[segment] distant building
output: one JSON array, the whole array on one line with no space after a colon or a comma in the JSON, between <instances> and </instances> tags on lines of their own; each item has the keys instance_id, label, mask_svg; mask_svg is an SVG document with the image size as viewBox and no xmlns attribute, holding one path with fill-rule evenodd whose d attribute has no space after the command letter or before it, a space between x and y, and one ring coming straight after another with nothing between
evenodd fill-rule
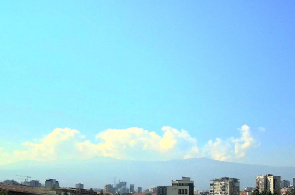
<instances>
[{"instance_id":1,"label":"distant building","mask_svg":"<svg viewBox=\"0 0 295 195\"><path fill-rule=\"evenodd\" d=\"M134 190L134 184L130 184L130 188L129 192L132 193L136 192Z\"/></svg>"},{"instance_id":2,"label":"distant building","mask_svg":"<svg viewBox=\"0 0 295 195\"><path fill-rule=\"evenodd\" d=\"M114 186L114 191L120 193L121 194L126 193L130 192L129 191L127 187L127 182L121 181L118 182L120 183L116 184L115 188Z\"/></svg>"},{"instance_id":3,"label":"distant building","mask_svg":"<svg viewBox=\"0 0 295 195\"><path fill-rule=\"evenodd\" d=\"M108 193L106 192L114 193L114 189L112 184L107 184L106 186L105 184L104 191L105 192Z\"/></svg>"},{"instance_id":4,"label":"distant building","mask_svg":"<svg viewBox=\"0 0 295 195\"><path fill-rule=\"evenodd\" d=\"M30 180L32 181L28 182L29 186L32 187L41 187L41 183L37 180Z\"/></svg>"},{"instance_id":5,"label":"distant building","mask_svg":"<svg viewBox=\"0 0 295 195\"><path fill-rule=\"evenodd\" d=\"M210 184L210 195L239 195L240 193L240 184L239 179L235 178L223 177L224 178L217 179L213 179L211 183Z\"/></svg>"},{"instance_id":6,"label":"distant building","mask_svg":"<svg viewBox=\"0 0 295 195\"><path fill-rule=\"evenodd\" d=\"M177 180L173 181L172 179L172 186L158 186L156 189L156 195L194 195L194 182L189 179L191 178L187 177L182 177L182 180Z\"/></svg>"},{"instance_id":7,"label":"distant building","mask_svg":"<svg viewBox=\"0 0 295 195\"><path fill-rule=\"evenodd\" d=\"M188 187L188 195L194 195L194 181L190 180L190 178L188 177L182 177L182 180L178 180L172 181L172 187L178 186L181 187L179 186L184 186ZM185 189L187 188L184 188L179 191L178 189L178 192L182 192L181 193L186 191ZM170 190L168 188L167 192L169 195Z\"/></svg>"},{"instance_id":8,"label":"distant building","mask_svg":"<svg viewBox=\"0 0 295 195\"><path fill-rule=\"evenodd\" d=\"M76 187L76 189L84 189L84 184L79 183L75 185Z\"/></svg>"},{"instance_id":9,"label":"distant building","mask_svg":"<svg viewBox=\"0 0 295 195\"><path fill-rule=\"evenodd\" d=\"M156 191L156 195L167 195L167 186L157 186Z\"/></svg>"},{"instance_id":10,"label":"distant building","mask_svg":"<svg viewBox=\"0 0 295 195\"><path fill-rule=\"evenodd\" d=\"M295 191L295 190L293 186L291 186L287 187L281 188L281 194L284 195L288 195L293 194L291 193Z\"/></svg>"},{"instance_id":11,"label":"distant building","mask_svg":"<svg viewBox=\"0 0 295 195\"><path fill-rule=\"evenodd\" d=\"M116 188L119 189L123 187L125 187L126 189L127 183L128 182L121 181L120 180L118 184L116 184Z\"/></svg>"},{"instance_id":12,"label":"distant building","mask_svg":"<svg viewBox=\"0 0 295 195\"><path fill-rule=\"evenodd\" d=\"M281 188L289 187L290 185L290 181L286 180L282 180L281 183Z\"/></svg>"},{"instance_id":13,"label":"distant building","mask_svg":"<svg viewBox=\"0 0 295 195\"><path fill-rule=\"evenodd\" d=\"M181 185L177 186L167 186L167 195L189 195L189 186L184 186Z\"/></svg>"},{"instance_id":14,"label":"distant building","mask_svg":"<svg viewBox=\"0 0 295 195\"><path fill-rule=\"evenodd\" d=\"M142 187L137 187L137 191L136 189L137 193L142 193Z\"/></svg>"},{"instance_id":15,"label":"distant building","mask_svg":"<svg viewBox=\"0 0 295 195\"><path fill-rule=\"evenodd\" d=\"M149 191L151 193L156 193L157 189L157 187L152 187L154 188L150 188Z\"/></svg>"},{"instance_id":16,"label":"distant building","mask_svg":"<svg viewBox=\"0 0 295 195\"><path fill-rule=\"evenodd\" d=\"M295 177L293 177L293 187L295 187Z\"/></svg>"},{"instance_id":17,"label":"distant building","mask_svg":"<svg viewBox=\"0 0 295 195\"><path fill-rule=\"evenodd\" d=\"M261 193L268 190L271 191L272 194L276 194L275 193L279 195L281 194L280 190L281 180L281 176L275 176L271 174L266 174L268 175L264 175L256 176L256 187L259 191Z\"/></svg>"},{"instance_id":18,"label":"distant building","mask_svg":"<svg viewBox=\"0 0 295 195\"><path fill-rule=\"evenodd\" d=\"M251 195L255 189L254 187L246 187L243 192L242 190L240 193L240 195Z\"/></svg>"},{"instance_id":19,"label":"distant building","mask_svg":"<svg viewBox=\"0 0 295 195\"><path fill-rule=\"evenodd\" d=\"M56 181L56 179L47 179L45 182L45 188L59 188L59 183L60 182Z\"/></svg>"}]
</instances>

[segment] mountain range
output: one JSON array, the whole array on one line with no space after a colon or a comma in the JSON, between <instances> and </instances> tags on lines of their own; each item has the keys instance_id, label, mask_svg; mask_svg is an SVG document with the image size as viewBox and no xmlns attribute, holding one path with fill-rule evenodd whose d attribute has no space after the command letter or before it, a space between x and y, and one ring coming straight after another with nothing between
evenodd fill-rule
<instances>
[{"instance_id":1,"label":"mountain range","mask_svg":"<svg viewBox=\"0 0 295 195\"><path fill-rule=\"evenodd\" d=\"M62 187L73 187L77 183L83 183L85 188L103 188L105 184L113 184L114 182L125 181L129 184L135 184L135 187L142 186L144 189L158 186L171 185L171 180L181 179L182 176L191 177L195 185L195 190L208 190L210 181L215 178L226 177L234 177L240 179L241 189L245 187L255 187L255 178L257 175L270 174L279 175L282 179L291 180L295 175L295 167L280 167L261 165L255 165L218 161L206 158L200 158L180 160L162 161L139 161L121 160L109 158L104 158L99 157L84 161L65 161L47 162L25 161L7 165L0 167L0 180L11 179L19 181L26 179L16 175L29 176L33 179L39 180L44 185L45 179L52 178L57 179Z\"/></svg>"}]
</instances>

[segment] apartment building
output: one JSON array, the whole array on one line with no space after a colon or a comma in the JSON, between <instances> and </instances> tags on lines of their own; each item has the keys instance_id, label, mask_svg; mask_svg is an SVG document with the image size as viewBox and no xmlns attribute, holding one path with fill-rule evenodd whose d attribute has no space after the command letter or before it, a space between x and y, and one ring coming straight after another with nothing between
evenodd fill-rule
<instances>
[{"instance_id":1,"label":"apartment building","mask_svg":"<svg viewBox=\"0 0 295 195\"><path fill-rule=\"evenodd\" d=\"M264 175L256 176L256 187L259 191L261 194L261 192L269 190L272 194L276 194L280 195L281 193L280 191L281 187L281 176L275 176L271 174L268 174Z\"/></svg>"},{"instance_id":2,"label":"apartment building","mask_svg":"<svg viewBox=\"0 0 295 195\"><path fill-rule=\"evenodd\" d=\"M240 183L239 179L235 178L223 177L222 178L210 180L212 181L210 184L210 195L239 195L240 191Z\"/></svg>"}]
</instances>

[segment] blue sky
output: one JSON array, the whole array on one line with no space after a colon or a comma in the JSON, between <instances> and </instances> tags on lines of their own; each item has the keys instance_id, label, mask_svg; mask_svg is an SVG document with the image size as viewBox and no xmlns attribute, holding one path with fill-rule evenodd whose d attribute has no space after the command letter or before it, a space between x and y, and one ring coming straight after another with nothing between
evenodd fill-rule
<instances>
[{"instance_id":1,"label":"blue sky","mask_svg":"<svg viewBox=\"0 0 295 195\"><path fill-rule=\"evenodd\" d=\"M182 158L181 153L186 141L199 149L196 157L204 156L216 159L212 153L215 147L208 149L219 138L227 151L220 151L232 157L222 159L236 162L292 166L295 159L294 125L295 117L294 63L295 59L295 13L293 1L241 1L216 2L212 1L197 2L192 1L54 1L5 1L0 7L0 68L0 135L0 157L15 159L12 152L19 151L33 152L35 150L25 149L24 142L39 144L57 128L68 128L64 133L75 132L68 129L76 129L81 136L93 144L101 144L101 136L111 129L118 129L123 132L141 132L140 127L163 138L172 132L171 140L178 144L179 153L175 154L175 158ZM237 138L240 145L246 144L244 148L246 153L240 158L232 154L236 148ZM169 151L162 156L163 150L160 146L156 149L159 153L155 160L164 160ZM250 129L246 141L241 133L244 124ZM128 156L137 155L136 151L128 150ZM160 130L168 125L171 130ZM66 147L70 154L72 147ZM182 140L184 133L187 137Z\"/></svg>"}]
</instances>

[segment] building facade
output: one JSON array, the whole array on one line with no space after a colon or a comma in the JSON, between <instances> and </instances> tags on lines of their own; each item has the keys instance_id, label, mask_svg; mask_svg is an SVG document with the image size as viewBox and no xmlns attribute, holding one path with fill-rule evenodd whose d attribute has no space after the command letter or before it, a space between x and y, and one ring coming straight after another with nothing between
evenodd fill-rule
<instances>
[{"instance_id":1,"label":"building facade","mask_svg":"<svg viewBox=\"0 0 295 195\"><path fill-rule=\"evenodd\" d=\"M290 186L290 181L286 180L282 180L281 183L281 188L285 188Z\"/></svg>"},{"instance_id":2,"label":"building facade","mask_svg":"<svg viewBox=\"0 0 295 195\"><path fill-rule=\"evenodd\" d=\"M177 180L173 181L172 179L172 186L158 186L156 189L156 194L159 195L194 195L194 182L188 177L182 177L182 180Z\"/></svg>"},{"instance_id":3,"label":"building facade","mask_svg":"<svg viewBox=\"0 0 295 195\"><path fill-rule=\"evenodd\" d=\"M137 193L142 193L142 187L137 187L137 191L136 189Z\"/></svg>"},{"instance_id":4,"label":"building facade","mask_svg":"<svg viewBox=\"0 0 295 195\"><path fill-rule=\"evenodd\" d=\"M41 183L37 180L32 180L29 182L29 186L32 187L41 187Z\"/></svg>"},{"instance_id":5,"label":"building facade","mask_svg":"<svg viewBox=\"0 0 295 195\"><path fill-rule=\"evenodd\" d=\"M59 183L60 182L56 181L56 179L47 179L45 182L45 188L59 188Z\"/></svg>"},{"instance_id":6,"label":"building facade","mask_svg":"<svg viewBox=\"0 0 295 195\"><path fill-rule=\"evenodd\" d=\"M130 184L130 188L129 191L130 193L134 193L135 192L134 189L134 184Z\"/></svg>"},{"instance_id":7,"label":"building facade","mask_svg":"<svg viewBox=\"0 0 295 195\"><path fill-rule=\"evenodd\" d=\"M190 178L188 177L183 177L181 178L183 179L179 180L172 181L172 187L174 187L178 186L180 190L179 192L185 192L185 189L188 189L188 193L186 194L190 195L194 195L194 181L190 180ZM185 186L189 188L184 188L179 186ZM174 188L170 188L173 192L175 190L172 190ZM168 189L167 192L169 195Z\"/></svg>"},{"instance_id":8,"label":"building facade","mask_svg":"<svg viewBox=\"0 0 295 195\"><path fill-rule=\"evenodd\" d=\"M167 189L167 195L189 195L189 188L190 190L189 186L168 186Z\"/></svg>"},{"instance_id":9,"label":"building facade","mask_svg":"<svg viewBox=\"0 0 295 195\"><path fill-rule=\"evenodd\" d=\"M112 184L107 184L106 186L105 184L104 191L105 192L108 193L106 192L114 193L114 189Z\"/></svg>"},{"instance_id":10,"label":"building facade","mask_svg":"<svg viewBox=\"0 0 295 195\"><path fill-rule=\"evenodd\" d=\"M76 189L84 189L84 184L79 183L75 185L76 187Z\"/></svg>"},{"instance_id":11,"label":"building facade","mask_svg":"<svg viewBox=\"0 0 295 195\"><path fill-rule=\"evenodd\" d=\"M210 184L210 195L239 195L240 193L240 183L239 179L235 178L223 177L224 178L210 180L212 181Z\"/></svg>"},{"instance_id":12,"label":"building facade","mask_svg":"<svg viewBox=\"0 0 295 195\"><path fill-rule=\"evenodd\" d=\"M157 186L156 191L156 195L167 195L167 186Z\"/></svg>"},{"instance_id":13,"label":"building facade","mask_svg":"<svg viewBox=\"0 0 295 195\"><path fill-rule=\"evenodd\" d=\"M256 176L256 187L259 191L261 194L264 191L269 191L273 194L281 195L280 194L282 193L280 192L281 186L281 177L279 176L275 176L271 174L266 174L268 175L264 175Z\"/></svg>"}]
</instances>

